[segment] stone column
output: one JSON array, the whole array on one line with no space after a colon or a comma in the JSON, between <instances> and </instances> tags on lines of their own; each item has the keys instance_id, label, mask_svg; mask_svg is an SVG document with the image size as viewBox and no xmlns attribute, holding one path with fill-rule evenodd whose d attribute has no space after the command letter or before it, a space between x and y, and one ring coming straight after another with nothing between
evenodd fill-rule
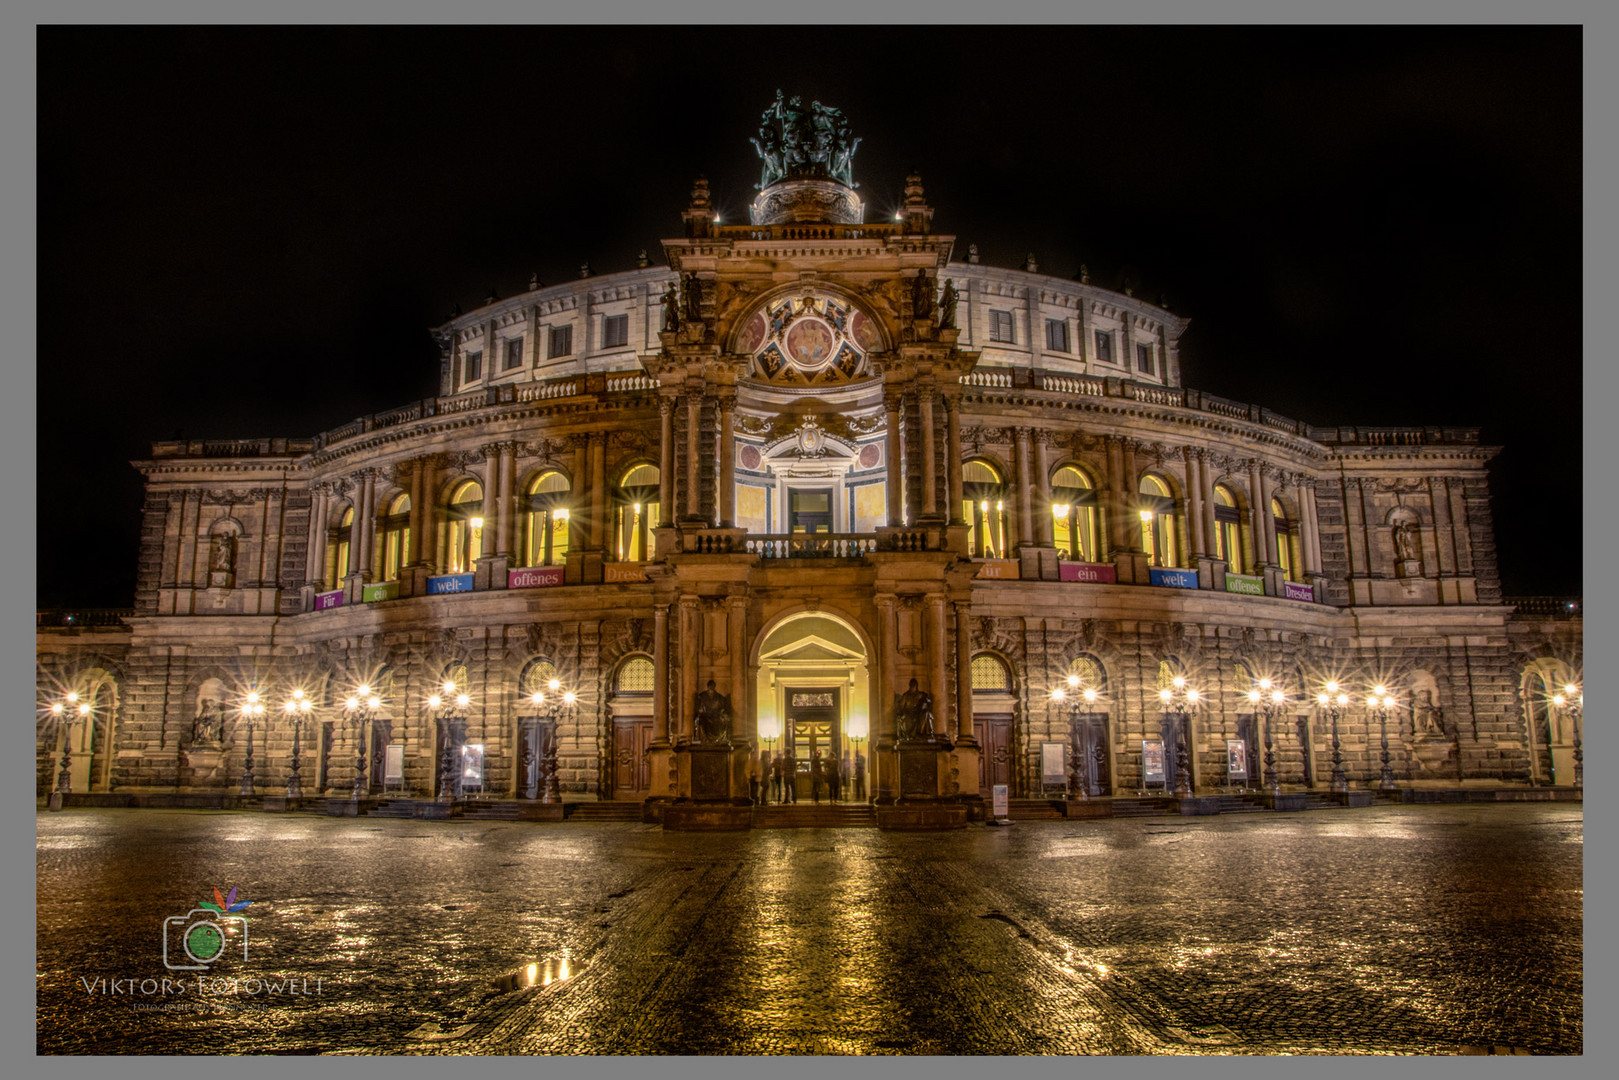
<instances>
[{"instance_id":1,"label":"stone column","mask_svg":"<svg viewBox=\"0 0 1619 1080\"><path fill-rule=\"evenodd\" d=\"M756 746L758 740L756 711L747 707L748 685L746 678L745 625L747 601L743 596L730 596L727 607L727 624L731 671L730 676L734 734Z\"/></svg>"},{"instance_id":2,"label":"stone column","mask_svg":"<svg viewBox=\"0 0 1619 1080\"><path fill-rule=\"evenodd\" d=\"M499 445L499 490L496 507L498 522L497 555L510 560L514 554L515 542L514 484L515 480L514 444L507 442Z\"/></svg>"},{"instance_id":3,"label":"stone column","mask_svg":"<svg viewBox=\"0 0 1619 1080\"><path fill-rule=\"evenodd\" d=\"M682 596L679 600L680 696L676 712L678 719L677 735L690 742L693 732L693 703L698 687L698 666L703 644L697 639L701 631L701 617L698 598L694 596Z\"/></svg>"},{"instance_id":4,"label":"stone column","mask_svg":"<svg viewBox=\"0 0 1619 1080\"><path fill-rule=\"evenodd\" d=\"M877 615L874 637L874 669L871 684L872 701L868 764L868 790L873 798L891 801L897 795L892 756L888 751L892 747L895 735L892 708L894 696L893 685L897 668L895 615L896 597L892 594L878 594L874 598Z\"/></svg>"},{"instance_id":5,"label":"stone column","mask_svg":"<svg viewBox=\"0 0 1619 1080\"><path fill-rule=\"evenodd\" d=\"M1264 522L1268 515L1268 505L1261 509L1264 499L1261 471L1262 467L1258 459L1250 459L1248 463L1249 467L1250 515L1250 533L1255 550L1255 570L1260 572L1273 561L1272 556L1273 548L1266 543L1266 528Z\"/></svg>"},{"instance_id":6,"label":"stone column","mask_svg":"<svg viewBox=\"0 0 1619 1080\"><path fill-rule=\"evenodd\" d=\"M960 426L959 388L954 393L946 392L944 402L947 418L947 449L946 458L948 510L948 521L954 525L967 524L967 519L963 517L964 496L962 471L963 460Z\"/></svg>"},{"instance_id":7,"label":"stone column","mask_svg":"<svg viewBox=\"0 0 1619 1080\"><path fill-rule=\"evenodd\" d=\"M930 516L937 513L936 486L936 459L933 414L934 392L931 386L922 386L919 391L919 406L922 442L923 492L921 513Z\"/></svg>"},{"instance_id":8,"label":"stone column","mask_svg":"<svg viewBox=\"0 0 1619 1080\"><path fill-rule=\"evenodd\" d=\"M498 444L491 444L482 448L485 460L482 490L483 497L481 511L484 521L481 537L480 550L477 556L480 561L493 558L496 552L501 515L499 509L500 473L500 450Z\"/></svg>"},{"instance_id":9,"label":"stone column","mask_svg":"<svg viewBox=\"0 0 1619 1080\"><path fill-rule=\"evenodd\" d=\"M1049 432L1037 431L1032 434L1034 459L1034 485L1033 494L1035 502L1035 541L1042 547L1054 547L1054 521L1051 509L1052 501L1050 489L1049 448Z\"/></svg>"},{"instance_id":10,"label":"stone column","mask_svg":"<svg viewBox=\"0 0 1619 1080\"><path fill-rule=\"evenodd\" d=\"M970 602L958 601L954 603L956 642L956 662L957 742L966 740L974 736L972 703L971 660Z\"/></svg>"},{"instance_id":11,"label":"stone column","mask_svg":"<svg viewBox=\"0 0 1619 1080\"><path fill-rule=\"evenodd\" d=\"M674 455L673 414L675 403L671 397L663 396L659 400L660 426L660 484L659 488L660 512L667 524L675 518L675 508L673 504L674 480Z\"/></svg>"},{"instance_id":12,"label":"stone column","mask_svg":"<svg viewBox=\"0 0 1619 1080\"><path fill-rule=\"evenodd\" d=\"M896 390L885 390L884 403L887 425L885 436L885 448L887 471L886 491L887 499L887 526L894 527L904 524L904 505L903 472L901 466L901 416L902 394Z\"/></svg>"},{"instance_id":13,"label":"stone column","mask_svg":"<svg viewBox=\"0 0 1619 1080\"><path fill-rule=\"evenodd\" d=\"M607 486L605 482L605 452L608 433L602 432L592 435L590 449L590 488L589 533L588 548L597 552L603 548L606 520Z\"/></svg>"},{"instance_id":14,"label":"stone column","mask_svg":"<svg viewBox=\"0 0 1619 1080\"><path fill-rule=\"evenodd\" d=\"M570 556L575 551L581 551L588 547L589 507L594 496L590 489L588 455L590 438L588 434L577 433L568 437L573 450L573 461L570 498L572 506L569 516L569 546Z\"/></svg>"},{"instance_id":15,"label":"stone column","mask_svg":"<svg viewBox=\"0 0 1619 1080\"><path fill-rule=\"evenodd\" d=\"M1190 534L1191 554L1195 557L1207 555L1205 524L1205 506L1211 502L1201 468L1203 452L1186 446L1183 451L1186 476L1187 520ZM1196 565L1195 560L1189 564Z\"/></svg>"},{"instance_id":16,"label":"stone column","mask_svg":"<svg viewBox=\"0 0 1619 1080\"><path fill-rule=\"evenodd\" d=\"M421 489L423 494L420 520L421 534L418 548L420 562L430 570L435 566L438 555L437 512L437 493L438 483L437 474L438 458L430 453L419 460L418 467L422 473Z\"/></svg>"},{"instance_id":17,"label":"stone column","mask_svg":"<svg viewBox=\"0 0 1619 1080\"><path fill-rule=\"evenodd\" d=\"M1128 545L1125 518L1127 511L1127 502L1123 494L1125 479L1122 457L1122 438L1117 436L1107 436L1108 495L1106 505L1108 522L1107 539L1110 550L1106 556L1110 558L1117 552L1128 550Z\"/></svg>"},{"instance_id":18,"label":"stone column","mask_svg":"<svg viewBox=\"0 0 1619 1080\"><path fill-rule=\"evenodd\" d=\"M324 590L329 504L330 498L325 485L311 485L311 499L309 541L306 557L306 582L317 591Z\"/></svg>"},{"instance_id":19,"label":"stone column","mask_svg":"<svg viewBox=\"0 0 1619 1080\"><path fill-rule=\"evenodd\" d=\"M735 471L736 450L734 432L734 413L736 395L734 390L719 395L717 400L720 423L720 525L724 528L734 528L736 494Z\"/></svg>"},{"instance_id":20,"label":"stone column","mask_svg":"<svg viewBox=\"0 0 1619 1080\"><path fill-rule=\"evenodd\" d=\"M926 598L927 618L926 625L930 671L930 685L928 689L933 698L935 713L935 732L939 737L948 738L951 725L950 695L947 677L948 667L946 600L943 595L929 594Z\"/></svg>"},{"instance_id":21,"label":"stone column","mask_svg":"<svg viewBox=\"0 0 1619 1080\"><path fill-rule=\"evenodd\" d=\"M427 468L426 459L418 459L412 463L410 491L411 505L408 521L410 550L405 565L414 566L421 564L423 560L425 527L423 522L430 516L426 512L425 476Z\"/></svg>"},{"instance_id":22,"label":"stone column","mask_svg":"<svg viewBox=\"0 0 1619 1080\"><path fill-rule=\"evenodd\" d=\"M1209 464L1210 452L1199 450L1197 454L1200 490L1203 504L1202 525L1205 555L1212 557L1214 551L1217 526L1213 493L1213 482L1210 476ZM1231 553L1237 557L1231 561L1231 567L1235 573L1240 570L1240 553Z\"/></svg>"},{"instance_id":23,"label":"stone column","mask_svg":"<svg viewBox=\"0 0 1619 1080\"><path fill-rule=\"evenodd\" d=\"M669 742L668 661L668 604L655 604L654 611L653 648L654 654L653 729L652 736L655 743Z\"/></svg>"},{"instance_id":24,"label":"stone column","mask_svg":"<svg viewBox=\"0 0 1619 1080\"><path fill-rule=\"evenodd\" d=\"M1447 572L1454 573L1456 568L1453 554L1448 565L1444 555L1450 554L1449 549L1452 542L1454 525L1444 478L1429 478L1428 485L1434 536L1432 569L1435 576L1444 576ZM1303 499L1301 490L1301 507ZM1312 563L1311 570L1316 569Z\"/></svg>"},{"instance_id":25,"label":"stone column","mask_svg":"<svg viewBox=\"0 0 1619 1080\"><path fill-rule=\"evenodd\" d=\"M1272 566L1280 564L1277 558L1278 538L1271 506L1275 490L1275 472L1259 465L1257 472L1259 478L1261 494L1260 517L1264 527L1264 540L1267 557L1265 561Z\"/></svg>"},{"instance_id":26,"label":"stone column","mask_svg":"<svg viewBox=\"0 0 1619 1080\"><path fill-rule=\"evenodd\" d=\"M1015 429L1015 463L1017 498L1018 546L1031 545L1036 542L1032 518L1032 491L1030 457L1030 434L1028 429L1020 427Z\"/></svg>"},{"instance_id":27,"label":"stone column","mask_svg":"<svg viewBox=\"0 0 1619 1080\"><path fill-rule=\"evenodd\" d=\"M372 581L372 560L375 532L375 470L367 469L360 474L360 507L357 511L351 541L351 551L357 552L357 556L350 568L351 574L358 570L362 581Z\"/></svg>"},{"instance_id":28,"label":"stone column","mask_svg":"<svg viewBox=\"0 0 1619 1080\"><path fill-rule=\"evenodd\" d=\"M1130 551L1143 552L1147 549L1142 531L1142 524L1135 497L1138 492L1138 475L1134 439L1122 439L1122 453L1125 482L1120 497L1124 520L1123 524L1127 545Z\"/></svg>"},{"instance_id":29,"label":"stone column","mask_svg":"<svg viewBox=\"0 0 1619 1080\"><path fill-rule=\"evenodd\" d=\"M700 424L701 396L696 393L687 393L686 398L688 417L686 475L687 486L686 497L686 516L695 518L701 515L699 466L700 460Z\"/></svg>"}]
</instances>

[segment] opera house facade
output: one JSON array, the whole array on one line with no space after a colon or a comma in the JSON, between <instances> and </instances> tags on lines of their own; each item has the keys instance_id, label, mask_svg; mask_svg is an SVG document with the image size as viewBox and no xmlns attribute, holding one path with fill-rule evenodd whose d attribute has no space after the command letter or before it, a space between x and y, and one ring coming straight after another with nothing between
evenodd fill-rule
<instances>
[{"instance_id":1,"label":"opera house facade","mask_svg":"<svg viewBox=\"0 0 1619 1080\"><path fill-rule=\"evenodd\" d=\"M812 764L836 759L873 807L927 806L942 825L983 816L996 784L1018 799L1197 798L1224 791L1339 793L1477 783L1572 787L1580 766L1578 705L1559 691L1578 680L1581 620L1518 609L1501 595L1486 468L1495 450L1463 427L1325 427L1182 385L1179 343L1188 321L1138 297L1038 271L992 267L936 231L921 180L910 176L893 219L872 222L849 169L854 146L836 109L779 100L760 127L764 174L747 224L721 222L700 179L659 263L496 298L437 327L439 392L314 435L157 443L138 468L146 489L134 610L105 626L42 626L39 789L83 797L155 794L229 799L307 799L634 803L653 821L687 804L739 805L781 757L807 800Z\"/></svg>"}]
</instances>

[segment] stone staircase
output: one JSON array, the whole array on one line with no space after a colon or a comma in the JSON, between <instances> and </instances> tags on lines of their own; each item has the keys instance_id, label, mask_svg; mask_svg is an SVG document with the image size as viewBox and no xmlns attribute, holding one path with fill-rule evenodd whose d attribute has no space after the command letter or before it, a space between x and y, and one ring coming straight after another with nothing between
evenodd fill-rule
<instances>
[{"instance_id":1,"label":"stone staircase","mask_svg":"<svg viewBox=\"0 0 1619 1080\"><path fill-rule=\"evenodd\" d=\"M410 819L416 816L416 800L382 799L373 804L369 805L364 809L365 815L370 817Z\"/></svg>"},{"instance_id":2,"label":"stone staircase","mask_svg":"<svg viewBox=\"0 0 1619 1080\"><path fill-rule=\"evenodd\" d=\"M1057 800L1030 798L1008 799L1008 817L1013 820L1064 820L1066 816L1063 801Z\"/></svg>"},{"instance_id":3,"label":"stone staircase","mask_svg":"<svg viewBox=\"0 0 1619 1080\"><path fill-rule=\"evenodd\" d=\"M1162 797L1141 797L1133 798L1116 796L1111 800L1113 818L1133 818L1167 816L1180 816L1174 799Z\"/></svg>"},{"instance_id":4,"label":"stone staircase","mask_svg":"<svg viewBox=\"0 0 1619 1080\"><path fill-rule=\"evenodd\" d=\"M642 822L642 806L641 802L623 801L574 802L565 805L566 821L575 822Z\"/></svg>"},{"instance_id":5,"label":"stone staircase","mask_svg":"<svg viewBox=\"0 0 1619 1080\"><path fill-rule=\"evenodd\" d=\"M754 828L821 828L876 827L876 816L873 808L867 803L797 803L785 805L775 804L754 808L753 822Z\"/></svg>"}]
</instances>

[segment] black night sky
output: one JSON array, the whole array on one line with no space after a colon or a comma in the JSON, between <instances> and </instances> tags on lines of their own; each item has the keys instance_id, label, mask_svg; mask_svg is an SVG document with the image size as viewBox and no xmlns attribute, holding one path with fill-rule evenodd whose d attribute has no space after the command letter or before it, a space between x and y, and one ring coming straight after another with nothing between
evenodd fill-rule
<instances>
[{"instance_id":1,"label":"black night sky","mask_svg":"<svg viewBox=\"0 0 1619 1080\"><path fill-rule=\"evenodd\" d=\"M437 351L427 332L453 309L522 291L533 271L546 283L632 268L639 248L661 262L660 238L677 235L693 176L707 174L726 220L743 220L759 167L748 139L777 88L842 108L862 141L853 166L872 220L892 212L908 169L921 173L938 231L978 245L984 263L1017 267L1033 251L1042 272L1122 286L1193 319L1181 353L1185 384L1319 424L1471 424L1504 450L1491 469L1502 574L1508 595L1579 593L1578 529L1563 527L1581 495L1581 31L1570 29L773 28L190 29L41 27L38 33L39 430L79 434L40 444L38 604L124 607L132 602L142 487L129 462L169 438L309 436L353 418L436 393Z\"/></svg>"}]
</instances>

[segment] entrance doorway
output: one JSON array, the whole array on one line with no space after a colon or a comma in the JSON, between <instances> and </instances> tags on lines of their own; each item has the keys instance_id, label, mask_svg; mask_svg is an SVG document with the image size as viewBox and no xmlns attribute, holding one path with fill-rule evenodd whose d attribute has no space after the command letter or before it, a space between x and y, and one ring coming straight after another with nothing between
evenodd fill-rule
<instances>
[{"instance_id":1,"label":"entrance doorway","mask_svg":"<svg viewBox=\"0 0 1619 1080\"><path fill-rule=\"evenodd\" d=\"M638 800L646 797L650 789L650 766L647 751L652 739L652 721L648 719L617 719L614 724L611 799Z\"/></svg>"},{"instance_id":2,"label":"entrance doorway","mask_svg":"<svg viewBox=\"0 0 1619 1080\"><path fill-rule=\"evenodd\" d=\"M979 759L979 793L991 793L994 785L1000 784L1011 785L1011 744L1012 715L977 715L973 717L974 736L981 748Z\"/></svg>"},{"instance_id":3,"label":"entrance doorway","mask_svg":"<svg viewBox=\"0 0 1619 1080\"><path fill-rule=\"evenodd\" d=\"M828 533L833 532L832 489L795 489L789 489L789 503L788 532L793 533Z\"/></svg>"},{"instance_id":4,"label":"entrance doorway","mask_svg":"<svg viewBox=\"0 0 1619 1080\"><path fill-rule=\"evenodd\" d=\"M786 737L788 750L796 759L795 789L800 801L813 798L811 775L812 758L818 753L824 761L830 757L842 758L840 686L790 688L786 694Z\"/></svg>"}]
</instances>

